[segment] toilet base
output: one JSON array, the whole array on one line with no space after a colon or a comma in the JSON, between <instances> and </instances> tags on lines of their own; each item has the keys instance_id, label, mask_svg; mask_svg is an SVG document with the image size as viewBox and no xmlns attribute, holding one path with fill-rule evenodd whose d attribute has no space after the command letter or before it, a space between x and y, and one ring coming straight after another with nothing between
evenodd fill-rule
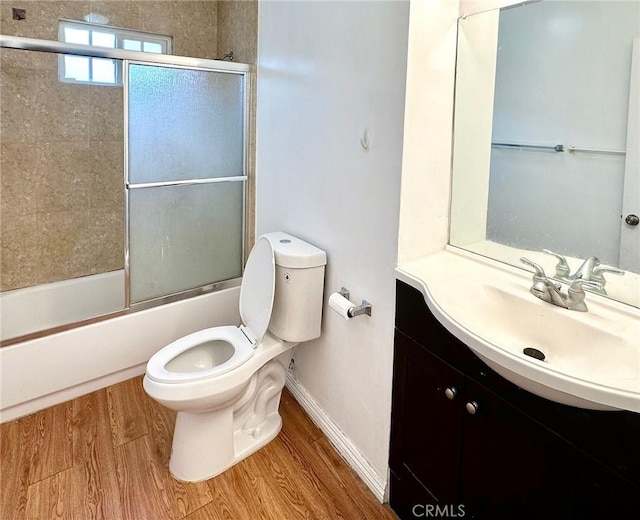
<instances>
[{"instance_id":1,"label":"toilet base","mask_svg":"<svg viewBox=\"0 0 640 520\"><path fill-rule=\"evenodd\" d=\"M282 391L286 377L285 369L278 360L272 360L255 373L244 394L228 407L211 412L201 413L178 412L176 422L169 466L170 473L179 480L190 482L203 481L218 475L266 445L277 436L282 427L282 420L278 410Z\"/></svg>"},{"instance_id":2,"label":"toilet base","mask_svg":"<svg viewBox=\"0 0 640 520\"><path fill-rule=\"evenodd\" d=\"M282 420L280 414L277 412L268 417L261 428L260 434L257 438L252 434L240 431L234 433L234 442L236 449L236 454L234 462L232 465L240 461L254 453L277 437L282 427Z\"/></svg>"},{"instance_id":3,"label":"toilet base","mask_svg":"<svg viewBox=\"0 0 640 520\"><path fill-rule=\"evenodd\" d=\"M261 431L260 437L256 439L252 434L248 434L241 431L234 433L233 438L235 448L232 455L228 457L228 451L223 447L216 449L218 456L210 457L203 457L201 452L193 449L196 443L190 443L191 448L185 446L176 448L176 444L174 443L169 464L169 469L172 476L178 480L188 482L198 482L210 479L222 473L240 461L256 452L277 437L282 427L282 420L278 412L268 417Z\"/></svg>"}]
</instances>

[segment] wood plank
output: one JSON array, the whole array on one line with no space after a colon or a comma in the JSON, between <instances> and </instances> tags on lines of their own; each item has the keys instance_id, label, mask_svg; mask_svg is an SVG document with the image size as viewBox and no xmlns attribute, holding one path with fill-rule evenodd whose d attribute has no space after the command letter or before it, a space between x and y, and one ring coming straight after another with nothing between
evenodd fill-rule
<instances>
[{"instance_id":1,"label":"wood plank","mask_svg":"<svg viewBox=\"0 0 640 520\"><path fill-rule=\"evenodd\" d=\"M248 462L262 468L268 468L263 472L266 484L270 487L271 495L279 495L278 503L279 507L286 506L286 518L315 518L332 520L337 519L348 520L359 517L352 514L359 513L348 500L341 500L348 495L338 496L329 493L329 489L317 476L311 461L306 460L298 453L293 445L286 445L282 442L285 437L281 434L278 438L254 455Z\"/></svg>"},{"instance_id":2,"label":"wood plank","mask_svg":"<svg viewBox=\"0 0 640 520\"><path fill-rule=\"evenodd\" d=\"M329 472L321 474L322 482L339 482L341 488L347 491L350 498L362 512L363 518L370 520L397 520L397 516L387 505L380 504L372 493L341 457L331 445L327 438L323 437L312 444L318 456L315 460L314 467L326 468Z\"/></svg>"},{"instance_id":3,"label":"wood plank","mask_svg":"<svg viewBox=\"0 0 640 520\"><path fill-rule=\"evenodd\" d=\"M261 513L261 507L256 495L255 478L241 469L241 464L233 467L216 477L207 481L213 499L211 503L200 510L197 515L190 515L187 519L209 518L229 520L244 518L259 519L264 517Z\"/></svg>"},{"instance_id":4,"label":"wood plank","mask_svg":"<svg viewBox=\"0 0 640 520\"><path fill-rule=\"evenodd\" d=\"M26 514L26 519L45 519L49 520L60 519L75 520L72 513L73 505L73 498L71 494L72 486L72 478L71 474L73 470L69 468L50 477L39 481L29 486L27 493Z\"/></svg>"},{"instance_id":5,"label":"wood plank","mask_svg":"<svg viewBox=\"0 0 640 520\"><path fill-rule=\"evenodd\" d=\"M269 520L273 518L273 514L269 514L265 497L270 498L269 490L264 478L259 474L252 472L247 465L242 462L231 468L220 477L227 476L229 483L223 490L228 496L243 497L242 501L249 519L250 518Z\"/></svg>"},{"instance_id":6,"label":"wood plank","mask_svg":"<svg viewBox=\"0 0 640 520\"><path fill-rule=\"evenodd\" d=\"M31 448L29 474L29 483L32 484L70 468L72 464L72 428L71 424L72 402L70 401L44 410L33 415L33 423L32 436L30 440Z\"/></svg>"},{"instance_id":7,"label":"wood plank","mask_svg":"<svg viewBox=\"0 0 640 520\"><path fill-rule=\"evenodd\" d=\"M95 467L86 468L94 464L94 460L88 460L29 486L27 492L25 518L29 520L51 519L56 518L91 520L120 520L124 518L121 513L120 502L116 489L115 499L112 492L101 488L101 482L105 480L104 474L96 479L97 471Z\"/></svg>"},{"instance_id":8,"label":"wood plank","mask_svg":"<svg viewBox=\"0 0 640 520\"><path fill-rule=\"evenodd\" d=\"M268 456L271 464L281 465L287 473L295 475L295 484L312 511L318 518L341 519L348 520L354 518L359 518L360 511L353 504L346 490L336 487L332 487L332 483L324 483L317 470L323 470L317 467L318 461L313 458L304 457L302 450L298 450L297 446L311 446L305 442L291 442L291 438L286 433L282 432L273 444L273 449L269 451L265 450L264 455ZM310 454L314 452L307 450Z\"/></svg>"},{"instance_id":9,"label":"wood plank","mask_svg":"<svg viewBox=\"0 0 640 520\"><path fill-rule=\"evenodd\" d=\"M300 422L286 422L279 437L279 441L284 450L280 456L285 460L291 461L299 475L299 481L305 482L307 486L323 497L330 497L332 502L329 507L334 508L333 514L350 518L370 518L363 513L360 503L363 496L372 505L371 518L378 518L377 510L382 507L375 498L341 457L330 447L335 457L328 463L327 459L320 456L316 444L320 443L325 446L331 446L322 432L319 437L310 442L304 431L300 429ZM287 402L288 407L296 409L297 414L307 415L297 402L293 405ZM351 473L342 473L346 478L341 478L341 474L335 470L334 464ZM363 495L363 489L368 493Z\"/></svg>"},{"instance_id":10,"label":"wood plank","mask_svg":"<svg viewBox=\"0 0 640 520\"><path fill-rule=\"evenodd\" d=\"M310 482L325 483L330 488L321 491L333 495L347 497L360 511L353 510L351 505L342 504L342 508L355 515L362 515L366 518L396 519L395 515L389 508L378 503L376 498L330 444L327 438L322 432L311 420L301 406L289 392L286 388L282 395L281 414L283 418L283 429L280 440L290 451L289 456L298 461L299 468ZM302 461L295 451L303 451ZM315 470L315 475L308 472L309 467ZM317 492L321 492L320 486Z\"/></svg>"},{"instance_id":11,"label":"wood plank","mask_svg":"<svg viewBox=\"0 0 640 520\"><path fill-rule=\"evenodd\" d=\"M149 433L149 423L146 411L146 401L147 397L142 386L142 378L138 377L117 384L107 388L107 396L114 448L141 437Z\"/></svg>"},{"instance_id":12,"label":"wood plank","mask_svg":"<svg viewBox=\"0 0 640 520\"><path fill-rule=\"evenodd\" d=\"M104 389L76 399L73 403L73 457L74 463L72 475L74 502L74 518L116 520L123 518L119 497L119 490L116 476L115 455L112 446L112 437L106 391Z\"/></svg>"},{"instance_id":13,"label":"wood plank","mask_svg":"<svg viewBox=\"0 0 640 520\"><path fill-rule=\"evenodd\" d=\"M194 483L180 482L172 477L163 462L157 459L150 435L146 435L116 448L116 471L120 492L120 500L125 518L138 519L176 519L183 518L210 502L212 498L206 482Z\"/></svg>"},{"instance_id":14,"label":"wood plank","mask_svg":"<svg viewBox=\"0 0 640 520\"><path fill-rule=\"evenodd\" d=\"M258 504L269 520L281 519L294 520L300 518L323 518L316 515L307 515L304 500L290 479L283 474L281 468L270 466L269 458L265 453L277 439L240 463L250 473L261 477L256 480L257 488L257 493L251 500Z\"/></svg>"},{"instance_id":15,"label":"wood plank","mask_svg":"<svg viewBox=\"0 0 640 520\"><path fill-rule=\"evenodd\" d=\"M197 510L186 517L185 520L236 520L231 516L220 516L215 508L208 504Z\"/></svg>"},{"instance_id":16,"label":"wood plank","mask_svg":"<svg viewBox=\"0 0 640 520\"><path fill-rule=\"evenodd\" d=\"M73 500L71 494L72 485L71 482L71 472L74 471L70 468L29 486L27 493L26 519L37 519L44 518L51 520L58 518L73 520L72 508Z\"/></svg>"},{"instance_id":17,"label":"wood plank","mask_svg":"<svg viewBox=\"0 0 640 520\"><path fill-rule=\"evenodd\" d=\"M25 518L25 511L27 496L27 489L29 485L29 468L31 456L32 441L33 415L25 418L0 425L0 518L20 520Z\"/></svg>"},{"instance_id":18,"label":"wood plank","mask_svg":"<svg viewBox=\"0 0 640 520\"><path fill-rule=\"evenodd\" d=\"M124 520L125 518L122 511L118 489L115 480L115 473L108 472L100 465L98 457L93 457L76 465L69 470L71 483L71 501L68 505L73 519L92 520Z\"/></svg>"},{"instance_id":19,"label":"wood plank","mask_svg":"<svg viewBox=\"0 0 640 520\"><path fill-rule=\"evenodd\" d=\"M303 409L288 390L284 388L282 395L280 407L280 412L283 422L283 430L294 430L299 439L305 442L312 442L324 436L323 432L316 426Z\"/></svg>"},{"instance_id":20,"label":"wood plank","mask_svg":"<svg viewBox=\"0 0 640 520\"><path fill-rule=\"evenodd\" d=\"M154 454L158 461L167 466L170 458L173 435L177 413L161 405L148 396L146 396L145 403L150 426L150 433L153 443Z\"/></svg>"},{"instance_id":21,"label":"wood plank","mask_svg":"<svg viewBox=\"0 0 640 520\"><path fill-rule=\"evenodd\" d=\"M347 518L388 519L396 519L395 514L378 502L371 492L340 456L330 444L327 438L323 436L312 443L299 442L298 431L283 431L280 436L280 441L287 451L287 455L282 455L292 461L296 466L301 478L316 489L320 495L331 497L336 506Z\"/></svg>"}]
</instances>

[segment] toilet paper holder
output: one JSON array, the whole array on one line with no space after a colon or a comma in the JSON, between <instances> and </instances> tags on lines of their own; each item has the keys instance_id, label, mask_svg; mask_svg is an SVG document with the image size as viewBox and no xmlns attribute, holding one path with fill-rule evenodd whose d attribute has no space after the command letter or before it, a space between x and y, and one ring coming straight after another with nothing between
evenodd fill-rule
<instances>
[{"instance_id":1,"label":"toilet paper holder","mask_svg":"<svg viewBox=\"0 0 640 520\"><path fill-rule=\"evenodd\" d=\"M372 311L372 304L367 301L363 299L361 305L355 306L349 310L349 317L354 317L365 314L371 317ZM350 291L343 286L339 292L340 295L350 301Z\"/></svg>"}]
</instances>

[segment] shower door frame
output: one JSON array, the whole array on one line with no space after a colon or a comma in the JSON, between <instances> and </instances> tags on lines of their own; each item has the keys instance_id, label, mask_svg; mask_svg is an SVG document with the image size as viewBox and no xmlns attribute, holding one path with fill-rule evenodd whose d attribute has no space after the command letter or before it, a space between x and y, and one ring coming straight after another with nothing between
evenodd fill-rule
<instances>
[{"instance_id":1,"label":"shower door frame","mask_svg":"<svg viewBox=\"0 0 640 520\"><path fill-rule=\"evenodd\" d=\"M128 97L127 93L128 65L133 63L137 64L236 74L243 76L243 176L216 178L213 182L243 182L242 211L242 259L245 258L247 231L247 223L246 206L249 175L248 170L250 164L249 149L251 127L250 122L251 95L253 86L252 81L252 67L247 64L200 58L95 47L86 45L0 34L0 48L113 59L121 60L123 68L123 119L124 169L123 188L125 196L125 231L123 256L125 275L125 285L124 290L125 304L123 309L0 341L0 347L7 346L59 332L125 315L146 309L204 294L239 286L241 282L241 277L211 283L207 285L169 295L135 303L130 303L129 228L128 144ZM175 181L171 183L149 183L147 184L177 185L210 183L212 178L190 181ZM241 265L242 272L245 265Z\"/></svg>"}]
</instances>

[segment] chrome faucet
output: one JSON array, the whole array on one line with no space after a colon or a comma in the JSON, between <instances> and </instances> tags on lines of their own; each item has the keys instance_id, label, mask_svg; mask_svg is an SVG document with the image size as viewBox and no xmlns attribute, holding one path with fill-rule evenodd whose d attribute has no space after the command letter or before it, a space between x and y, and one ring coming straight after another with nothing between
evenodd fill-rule
<instances>
[{"instance_id":1,"label":"chrome faucet","mask_svg":"<svg viewBox=\"0 0 640 520\"><path fill-rule=\"evenodd\" d=\"M548 278L541 266L522 256L519 261L534 268L533 284L530 289L530 293L542 300L567 309L585 312L588 310L585 301L585 294L583 288L584 281L580 279L573 280L566 293L562 293L562 285Z\"/></svg>"},{"instance_id":2,"label":"chrome faucet","mask_svg":"<svg viewBox=\"0 0 640 520\"><path fill-rule=\"evenodd\" d=\"M555 278L570 283L579 279L584 280L583 288L602 295L607 295L605 288L606 280L603 273L608 272L620 275L624 275L625 271L614 267L603 265L597 257L593 256L586 259L573 275L570 273L570 269L564 256L543 248L544 252L556 257L558 261L556 268Z\"/></svg>"},{"instance_id":3,"label":"chrome faucet","mask_svg":"<svg viewBox=\"0 0 640 520\"><path fill-rule=\"evenodd\" d=\"M590 280L593 272L595 268L601 264L600 260L597 257L593 256L584 260L582 264L570 278L575 279L579 278L585 280Z\"/></svg>"}]
</instances>

